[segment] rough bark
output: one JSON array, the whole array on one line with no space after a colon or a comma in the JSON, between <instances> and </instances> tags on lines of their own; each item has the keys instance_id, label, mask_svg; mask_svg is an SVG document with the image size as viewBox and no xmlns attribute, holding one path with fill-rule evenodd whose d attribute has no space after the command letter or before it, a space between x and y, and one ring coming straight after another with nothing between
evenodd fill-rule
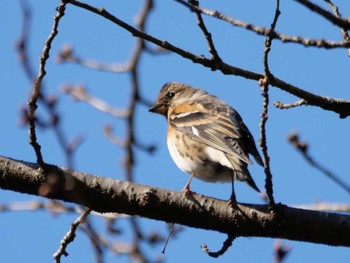
<instances>
[{"instance_id":1,"label":"rough bark","mask_svg":"<svg viewBox=\"0 0 350 263\"><path fill-rule=\"evenodd\" d=\"M96 176L70 170L47 164L44 170L38 168L37 164L0 157L0 188L79 204L101 213L114 212L140 216L162 221L175 223L208 230L212 230L236 236L250 236L279 238L340 246L350 246L350 216L341 214L305 210L293 208L280 204L276 205L274 209L269 209L267 205L239 204L234 209L225 201L194 194L191 198L185 197L182 193Z\"/></svg>"}]
</instances>

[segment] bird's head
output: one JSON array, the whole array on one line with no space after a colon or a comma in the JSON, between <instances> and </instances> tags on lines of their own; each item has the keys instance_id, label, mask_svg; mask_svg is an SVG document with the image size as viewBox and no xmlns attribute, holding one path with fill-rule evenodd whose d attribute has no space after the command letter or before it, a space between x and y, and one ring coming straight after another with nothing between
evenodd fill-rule
<instances>
[{"instance_id":1,"label":"bird's head","mask_svg":"<svg viewBox=\"0 0 350 263\"><path fill-rule=\"evenodd\" d=\"M155 104L148 111L164 115L166 118L170 109L171 110L184 102L189 103L198 97L207 93L202 90L193 88L185 84L176 82L169 82L164 85L161 89Z\"/></svg>"}]
</instances>

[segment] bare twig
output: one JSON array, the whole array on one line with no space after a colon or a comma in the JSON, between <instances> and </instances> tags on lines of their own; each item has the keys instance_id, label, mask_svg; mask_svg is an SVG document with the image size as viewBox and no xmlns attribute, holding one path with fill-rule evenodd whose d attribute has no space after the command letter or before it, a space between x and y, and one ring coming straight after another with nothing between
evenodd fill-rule
<instances>
[{"instance_id":1,"label":"bare twig","mask_svg":"<svg viewBox=\"0 0 350 263\"><path fill-rule=\"evenodd\" d=\"M211 34L207 29L203 19L201 13L195 11L197 17L198 23L197 23L199 27L202 31L207 42L209 48L209 52L210 52L212 56L211 59L217 62L222 62L222 60L218 54L213 41L212 38ZM191 0L188 2L194 6L198 6L199 5L199 1L195 0Z\"/></svg>"},{"instance_id":2,"label":"bare twig","mask_svg":"<svg viewBox=\"0 0 350 263\"><path fill-rule=\"evenodd\" d=\"M47 201L31 200L33 201L25 201L8 203L4 204L0 204L0 212L7 212L12 211L10 212L21 211L45 211L54 215L65 214L69 213L78 214L82 214L82 208L79 206L68 205L65 203L51 200ZM122 219L129 218L129 216L116 213L103 213L103 214L92 211L91 214L97 217L104 218L110 220Z\"/></svg>"},{"instance_id":3,"label":"bare twig","mask_svg":"<svg viewBox=\"0 0 350 263\"><path fill-rule=\"evenodd\" d=\"M71 45L65 44L61 49L58 55L57 59L58 63L69 62L78 64L87 68L89 68L102 71L115 72L122 72L120 73L126 72L130 70L130 65L128 64L103 64L96 61L94 61L82 58L75 55L73 49Z\"/></svg>"},{"instance_id":4,"label":"bare twig","mask_svg":"<svg viewBox=\"0 0 350 263\"><path fill-rule=\"evenodd\" d=\"M64 15L66 5L66 1L62 1L60 5L57 8L57 14L55 15L52 30L47 40L46 40L44 48L40 57L40 64L38 76L34 82L31 96L28 102L29 110L28 115L29 137L29 142L32 146L35 152L37 159L38 164L44 169L44 163L45 165L41 151L41 147L37 140L35 125L35 114L37 107L37 103L38 99L41 95L41 90L42 81L46 73L45 69L46 63L49 57L49 53L51 48L52 43L54 39L58 33L58 27L60 20Z\"/></svg>"},{"instance_id":5,"label":"bare twig","mask_svg":"<svg viewBox=\"0 0 350 263\"><path fill-rule=\"evenodd\" d=\"M118 147L125 148L126 146L126 141L117 136L113 133L113 127L109 124L105 124L107 125L104 125L102 130L103 130L104 135L108 138L110 142L118 146Z\"/></svg>"},{"instance_id":6,"label":"bare twig","mask_svg":"<svg viewBox=\"0 0 350 263\"><path fill-rule=\"evenodd\" d=\"M227 239L224 242L222 247L219 251L215 252L210 251L207 247L207 245L203 244L201 246L202 250L210 256L216 258L220 257L221 256L227 251L230 246L232 246L233 240L234 242L235 236L233 235L228 235Z\"/></svg>"},{"instance_id":7,"label":"bare twig","mask_svg":"<svg viewBox=\"0 0 350 263\"><path fill-rule=\"evenodd\" d=\"M331 171L315 160L308 152L308 144L300 141L298 132L293 132L288 136L288 140L302 155L307 161L307 162L315 168L320 171L338 185L345 190L350 194L350 186Z\"/></svg>"},{"instance_id":8,"label":"bare twig","mask_svg":"<svg viewBox=\"0 0 350 263\"><path fill-rule=\"evenodd\" d=\"M175 225L174 223L170 223L170 230L168 235L165 241L164 248L163 246L162 253L165 254L166 249L171 236L172 236L174 229L174 225Z\"/></svg>"},{"instance_id":9,"label":"bare twig","mask_svg":"<svg viewBox=\"0 0 350 263\"><path fill-rule=\"evenodd\" d=\"M71 228L64 237L61 242L61 244L57 252L53 255L55 262L59 263L61 260L62 255L67 256L68 256L66 249L69 244L70 243L74 241L76 235L75 234L75 233L77 229L80 224L84 223L87 217L91 211L90 209L86 209L74 222L73 224L72 222Z\"/></svg>"},{"instance_id":10,"label":"bare twig","mask_svg":"<svg viewBox=\"0 0 350 263\"><path fill-rule=\"evenodd\" d=\"M83 135L79 134L81 135L79 135L71 140L67 145L66 148L66 150L69 156L72 156L73 152L82 144L85 139ZM71 167L74 165L72 164L67 167ZM72 159L72 158L73 157L69 158Z\"/></svg>"},{"instance_id":11,"label":"bare twig","mask_svg":"<svg viewBox=\"0 0 350 263\"><path fill-rule=\"evenodd\" d=\"M115 108L108 104L104 101L90 95L84 86L80 85L76 85L78 86L62 86L61 91L70 95L75 99L81 101L85 102L93 107L114 117L119 118L126 118L129 116L130 112L127 110L119 109Z\"/></svg>"},{"instance_id":12,"label":"bare twig","mask_svg":"<svg viewBox=\"0 0 350 263\"><path fill-rule=\"evenodd\" d=\"M146 144L142 143L135 139L134 144L134 146L141 150L145 152L147 152L151 154L155 152L157 148L154 144L144 145Z\"/></svg>"},{"instance_id":13,"label":"bare twig","mask_svg":"<svg viewBox=\"0 0 350 263\"><path fill-rule=\"evenodd\" d=\"M18 56L24 69L24 71L30 81L34 81L34 74L35 74L29 62L27 48L28 39L30 35L31 13L30 7L29 6L25 0L21 0L20 3L21 8L23 16L22 23L22 28L20 37L16 44L17 49L18 53Z\"/></svg>"},{"instance_id":14,"label":"bare twig","mask_svg":"<svg viewBox=\"0 0 350 263\"><path fill-rule=\"evenodd\" d=\"M260 82L262 90L263 102L263 107L261 115L260 128L260 138L259 142L264 158L264 169L266 177L265 178L265 185L266 193L270 207L273 207L275 203L273 195L272 172L271 174L270 163L270 158L268 154L267 142L266 137L266 124L268 117L268 106L269 102L268 89L268 79L266 78Z\"/></svg>"},{"instance_id":15,"label":"bare twig","mask_svg":"<svg viewBox=\"0 0 350 263\"><path fill-rule=\"evenodd\" d=\"M80 209L75 206L69 206L60 202L53 201L41 202L43 201L33 200L32 201L16 202L11 203L3 204L0 205L0 211L2 212L15 211L34 211L43 210L51 213L55 215L63 213L80 213L82 209Z\"/></svg>"},{"instance_id":16,"label":"bare twig","mask_svg":"<svg viewBox=\"0 0 350 263\"><path fill-rule=\"evenodd\" d=\"M219 70L224 74L231 74L258 81L264 78L264 75L243 69L229 65L223 62L221 63L214 63L214 61L203 56L197 56L185 50L175 46L166 41L160 40L144 32L133 27L114 16L102 8L96 8L87 4L76 1L71 1L70 3L95 13L109 20L130 32L133 36L141 38L162 47L196 63L198 63L213 70ZM350 101L348 100L325 97L314 94L290 84L276 77L274 77L270 84L307 101L309 105L321 107L322 109L332 111L339 114L342 119L350 115Z\"/></svg>"},{"instance_id":17,"label":"bare twig","mask_svg":"<svg viewBox=\"0 0 350 263\"><path fill-rule=\"evenodd\" d=\"M315 4L314 4L308 0L294 0L297 2L303 5L312 11L320 15L325 18L325 19L338 26L344 30L349 30L350 28L350 21L347 19L342 19L335 16L326 10Z\"/></svg>"},{"instance_id":18,"label":"bare twig","mask_svg":"<svg viewBox=\"0 0 350 263\"><path fill-rule=\"evenodd\" d=\"M218 11L214 10L210 10L197 6L192 5L183 0L174 0L187 7L194 12L199 12L206 15L213 17L226 22L234 26L243 28L248 31L251 31L259 35L263 36L267 36L270 34L273 39L277 39L285 43L291 43L300 44L306 47L314 47L330 49L335 48L350 48L350 41L343 41L339 42L333 41L329 41L322 39L311 39L303 38L299 36L290 36L284 35L275 31L271 32L270 28L260 27L248 23L240 20L229 17Z\"/></svg>"},{"instance_id":19,"label":"bare twig","mask_svg":"<svg viewBox=\"0 0 350 263\"><path fill-rule=\"evenodd\" d=\"M307 105L307 101L303 100L305 99L300 99L302 100L299 100L293 103L288 104L284 103L278 101L274 102L274 106L277 108L282 109L288 109L296 107L303 105Z\"/></svg>"},{"instance_id":20,"label":"bare twig","mask_svg":"<svg viewBox=\"0 0 350 263\"><path fill-rule=\"evenodd\" d=\"M36 113L35 116L35 123L36 127L47 128L52 128L55 134L59 144L63 150L65 154L66 160L66 165L71 168L73 168L73 151L79 146L82 141L77 139L73 140L74 142L74 148L71 148L72 144L67 142L61 127L60 125L60 117L58 113L56 107L57 103L57 96L49 96L45 95L44 90L44 85L41 80L40 89L40 93L37 99L41 102L48 112L49 118L48 120L45 120ZM28 59L28 55L27 44L29 40L30 11L29 7L25 3L25 1L21 1L22 10L23 16L23 21L22 32L19 40L17 46L18 51L22 66L26 75L30 81L34 83L36 78L33 67ZM21 109L21 124L24 125L24 124L28 126L30 122L29 111L27 107ZM55 30L53 28L50 37L54 38L53 34ZM53 23L59 24L57 20ZM40 68L44 70L45 65ZM45 56L49 56L48 52ZM81 139L81 136L76 137ZM46 45L49 44L47 40ZM58 19L57 17L54 19ZM44 62L41 63L45 64Z\"/></svg>"},{"instance_id":21,"label":"bare twig","mask_svg":"<svg viewBox=\"0 0 350 263\"><path fill-rule=\"evenodd\" d=\"M325 2L329 4L329 5L332 9L337 18L342 19L342 18L339 12L338 7L334 5L331 1L332 0L324 0ZM349 41L350 39L348 32L342 28L341 29L341 34L343 38L344 41ZM350 58L350 49L348 49L348 55Z\"/></svg>"},{"instance_id":22,"label":"bare twig","mask_svg":"<svg viewBox=\"0 0 350 263\"><path fill-rule=\"evenodd\" d=\"M92 225L91 220L87 220L89 219L87 218L84 225L80 225L80 229L86 234L90 241L93 249L95 252L95 262L98 263L103 263L103 248L107 247L106 242L106 241L101 238L99 234Z\"/></svg>"},{"instance_id":23,"label":"bare twig","mask_svg":"<svg viewBox=\"0 0 350 263\"><path fill-rule=\"evenodd\" d=\"M265 73L265 78L259 82L262 88L263 102L263 107L261 115L260 130L260 138L259 142L263 153L264 159L264 168L266 177L265 181L265 185L266 193L268 197L269 205L272 208L275 204L273 194L273 190L272 175L270 167L270 158L268 154L268 151L266 135L266 125L268 118L268 112L269 96L268 91L269 83L275 78L270 71L268 61L269 52L271 51L272 38L270 34L265 41L265 48L264 52L263 61ZM269 32L274 32L280 13L279 6L279 0L276 0L276 9L273 21L271 25L271 31Z\"/></svg>"},{"instance_id":24,"label":"bare twig","mask_svg":"<svg viewBox=\"0 0 350 263\"><path fill-rule=\"evenodd\" d=\"M110 142L122 148L125 148L126 146L126 141L121 138L117 136L113 133L113 127L109 124L107 124L103 126L103 132L106 137L110 140ZM156 146L152 144L149 145L145 145L139 142L135 139L134 140L134 146L143 151L147 152L151 154L156 150Z\"/></svg>"},{"instance_id":25,"label":"bare twig","mask_svg":"<svg viewBox=\"0 0 350 263\"><path fill-rule=\"evenodd\" d=\"M127 180L133 181L133 176L134 152L133 146L135 143L135 132L134 125L136 105L140 100L140 87L138 73L137 69L141 55L145 47L143 38L141 38L137 40L136 46L132 54L129 64L130 64L131 84L131 99L128 108L130 114L126 120L127 124L127 129L125 142L126 148L126 156L125 161L126 167L126 171L125 175ZM145 33L146 20L151 11L153 7L153 0L146 0L144 6L141 10L141 12L138 17L137 22L140 31Z\"/></svg>"}]
</instances>

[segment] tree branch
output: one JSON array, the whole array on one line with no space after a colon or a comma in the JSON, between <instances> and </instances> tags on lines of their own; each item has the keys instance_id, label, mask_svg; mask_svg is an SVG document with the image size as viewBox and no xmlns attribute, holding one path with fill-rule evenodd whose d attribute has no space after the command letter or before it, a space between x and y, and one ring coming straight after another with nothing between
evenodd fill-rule
<instances>
[{"instance_id":1,"label":"tree branch","mask_svg":"<svg viewBox=\"0 0 350 263\"><path fill-rule=\"evenodd\" d=\"M339 186L350 194L350 186L332 171L329 169L325 167L323 163L317 161L309 152L309 145L306 143L300 141L299 134L296 132L292 132L288 137L288 141L297 149L310 165L321 172Z\"/></svg>"},{"instance_id":2,"label":"tree branch","mask_svg":"<svg viewBox=\"0 0 350 263\"><path fill-rule=\"evenodd\" d=\"M335 16L331 13L326 10L315 4L314 4L308 0L294 0L297 2L302 5L303 5L312 11L318 14L335 25L339 26L341 29L345 30L349 30L350 28L350 24L349 20L342 19Z\"/></svg>"},{"instance_id":3,"label":"tree branch","mask_svg":"<svg viewBox=\"0 0 350 263\"><path fill-rule=\"evenodd\" d=\"M219 11L206 9L199 6L191 5L187 1L181 0L174 0L177 2L187 7L192 11L197 13L201 13L206 15L228 23L235 27L239 27L247 31L250 31L262 36L266 36L271 35L272 39L277 39L285 43L289 43L300 44L306 47L313 47L329 49L338 48L347 48L350 46L350 42L348 39L344 39L344 41L336 42L338 41L328 41L324 39L311 39L305 38L298 36L290 36L282 34L276 31L271 32L271 29L266 27L260 27L225 15ZM341 20L341 17L337 17Z\"/></svg>"},{"instance_id":4,"label":"tree branch","mask_svg":"<svg viewBox=\"0 0 350 263\"><path fill-rule=\"evenodd\" d=\"M57 199L82 205L101 213L114 212L132 215L136 215L162 221L185 225L192 227L216 231L237 236L253 237L253 236L279 238L325 244L337 246L350 246L350 216L340 214L303 210L289 207L279 204L273 212L269 211L268 205L238 204L238 209L233 209L227 205L227 201L219 200L194 194L192 199L186 198L182 193L160 189L155 187L144 186L129 182L124 182L107 178L90 175L50 165L46 165L49 172L45 176L41 174L41 170L37 164L0 157L0 188L35 195L44 193L46 198ZM41 191L43 187L47 191Z\"/></svg>"},{"instance_id":5,"label":"tree branch","mask_svg":"<svg viewBox=\"0 0 350 263\"><path fill-rule=\"evenodd\" d=\"M197 17L198 22L197 23L202 32L203 33L208 45L208 49L211 55L212 55L211 59L218 62L222 62L222 60L219 55L215 47L212 37L211 33L208 30L205 24L200 12L195 12ZM199 5L199 1L195 0L189 1L189 3L194 6L198 6Z\"/></svg>"},{"instance_id":6,"label":"tree branch","mask_svg":"<svg viewBox=\"0 0 350 263\"><path fill-rule=\"evenodd\" d=\"M342 19L342 18L339 11L337 6L336 6L329 0L323 0L329 5L333 11L336 17L340 19ZM340 28L341 32L341 34L343 38L344 41L349 41L350 39L348 32L342 28ZM348 56L350 56L350 49L348 49Z\"/></svg>"},{"instance_id":7,"label":"tree branch","mask_svg":"<svg viewBox=\"0 0 350 263\"><path fill-rule=\"evenodd\" d=\"M296 102L290 103L289 104L283 103L279 101L274 102L274 106L277 108L282 109L288 109L304 105L307 105L307 102L303 99L297 101Z\"/></svg>"},{"instance_id":8,"label":"tree branch","mask_svg":"<svg viewBox=\"0 0 350 263\"><path fill-rule=\"evenodd\" d=\"M271 34L268 35L265 40L265 45L263 59L264 68L265 74L265 78L259 81L262 90L263 102L260 125L260 138L259 142L261 149L263 153L264 161L265 181L265 185L266 193L268 197L269 205L271 209L275 204L273 193L273 187L272 174L270 166L270 158L268 152L266 133L266 125L268 118L269 92L269 86L270 80L274 78L269 68L269 55L271 48L273 37L272 39L272 34L274 31L280 14L279 5L279 0L276 0L276 8L274 17L273 21L271 25Z\"/></svg>"},{"instance_id":9,"label":"tree branch","mask_svg":"<svg viewBox=\"0 0 350 263\"><path fill-rule=\"evenodd\" d=\"M232 66L223 62L219 63L211 59L209 59L204 56L198 56L185 50L175 46L168 42L156 38L142 31L135 28L114 16L102 8L96 8L85 3L77 1L70 1L69 3L71 4L87 10L103 17L130 32L133 36L141 38L192 61L192 62L200 64L212 70L218 70L227 75L234 75L257 81L264 78L264 75L258 73ZM304 90L275 77L270 80L270 85L271 85L305 100L309 105L321 107L322 109L332 111L339 114L341 118L345 118L350 115L350 100L338 99L321 96L312 93Z\"/></svg>"},{"instance_id":10,"label":"tree branch","mask_svg":"<svg viewBox=\"0 0 350 263\"><path fill-rule=\"evenodd\" d=\"M59 249L53 255L55 262L59 263L61 260L62 255L67 256L68 256L66 249L68 245L68 244L73 242L76 236L76 231L80 224L84 223L85 222L88 215L90 214L91 210L89 209L85 209L81 214L72 224L70 229L66 234L62 240L61 240Z\"/></svg>"},{"instance_id":11,"label":"tree branch","mask_svg":"<svg viewBox=\"0 0 350 263\"><path fill-rule=\"evenodd\" d=\"M51 48L52 43L58 33L58 27L60 20L65 14L66 3L63 0L57 8L57 12L54 18L54 21L51 32L45 43L42 53L40 57L40 63L38 75L33 84L32 93L28 102L29 109L28 114L29 139L29 142L32 146L35 152L37 159L38 164L43 168L45 163L41 151L41 147L38 142L36 134L35 117L35 113L37 109L37 102L41 94L41 88L43 79L46 74L46 63L49 57L49 53Z\"/></svg>"}]
</instances>

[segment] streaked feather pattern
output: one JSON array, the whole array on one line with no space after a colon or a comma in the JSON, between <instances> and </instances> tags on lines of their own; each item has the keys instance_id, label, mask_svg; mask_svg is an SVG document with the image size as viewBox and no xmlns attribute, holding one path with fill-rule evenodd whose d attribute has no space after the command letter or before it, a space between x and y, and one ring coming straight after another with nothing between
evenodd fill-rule
<instances>
[{"instance_id":1,"label":"streaked feather pattern","mask_svg":"<svg viewBox=\"0 0 350 263\"><path fill-rule=\"evenodd\" d=\"M185 84L172 82L165 84L162 88L158 97L156 105L149 110L166 116L168 121L168 135L167 142L170 153L177 166L184 172L189 173L202 180L215 182L218 181L229 181L233 178L244 181L254 189L259 191L250 174L247 168L252 162L249 158L250 153L258 164L264 165L257 149L252 135L244 123L240 115L232 108L217 98L200 89L193 88ZM186 186L189 187L190 180Z\"/></svg>"}]
</instances>

